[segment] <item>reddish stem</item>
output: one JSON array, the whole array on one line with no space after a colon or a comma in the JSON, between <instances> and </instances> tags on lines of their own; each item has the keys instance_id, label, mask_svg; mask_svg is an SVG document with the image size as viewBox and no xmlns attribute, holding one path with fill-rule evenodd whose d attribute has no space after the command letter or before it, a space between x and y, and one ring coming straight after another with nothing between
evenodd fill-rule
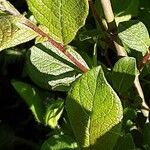
<instances>
[{"instance_id":1,"label":"reddish stem","mask_svg":"<svg viewBox=\"0 0 150 150\"><path fill-rule=\"evenodd\" d=\"M49 35L44 32L34 24L32 22L25 18L26 19L21 22L21 23L33 30L41 36L47 38L48 42L50 43L59 50L67 56L71 62L77 66L81 71L85 73L86 72L88 71L88 68L87 68L83 65L71 54L67 51L66 50L62 44L58 43L51 38L50 39Z\"/></svg>"},{"instance_id":2,"label":"reddish stem","mask_svg":"<svg viewBox=\"0 0 150 150\"><path fill-rule=\"evenodd\" d=\"M149 50L144 56L142 60L142 62L141 60L138 66L138 69L141 70L144 68L145 64L149 61L150 57L150 47Z\"/></svg>"},{"instance_id":3,"label":"reddish stem","mask_svg":"<svg viewBox=\"0 0 150 150\"><path fill-rule=\"evenodd\" d=\"M106 30L102 22L102 18L100 18L99 14L98 14L94 4L93 1L94 0L88 0L89 4L90 7L93 14L93 15L97 21L103 31L107 31Z\"/></svg>"}]
</instances>

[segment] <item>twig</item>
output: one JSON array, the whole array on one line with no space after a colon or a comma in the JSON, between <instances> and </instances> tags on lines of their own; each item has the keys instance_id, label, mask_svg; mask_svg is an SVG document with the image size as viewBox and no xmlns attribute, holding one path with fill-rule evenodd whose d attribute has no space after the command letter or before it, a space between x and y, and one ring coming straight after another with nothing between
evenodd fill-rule
<instances>
[{"instance_id":1,"label":"twig","mask_svg":"<svg viewBox=\"0 0 150 150\"><path fill-rule=\"evenodd\" d=\"M116 52L119 57L123 57L128 55L127 54L123 46L122 42L118 36L117 29L117 27L114 16L112 9L112 7L110 1L111 0L101 0L101 3L103 10L106 21L108 25L108 30L113 41L114 45L116 49Z\"/></svg>"},{"instance_id":2,"label":"twig","mask_svg":"<svg viewBox=\"0 0 150 150\"><path fill-rule=\"evenodd\" d=\"M141 105L141 109L145 110L150 112L150 108L149 108L142 106Z\"/></svg>"},{"instance_id":3,"label":"twig","mask_svg":"<svg viewBox=\"0 0 150 150\"><path fill-rule=\"evenodd\" d=\"M148 118L149 114L149 111L146 111L150 109L149 108L147 104L146 103L143 92L141 85L139 81L139 74L138 74L135 79L134 81L134 85L138 94L141 98L142 99L142 103L141 110L144 116Z\"/></svg>"},{"instance_id":4,"label":"twig","mask_svg":"<svg viewBox=\"0 0 150 150\"><path fill-rule=\"evenodd\" d=\"M95 17L95 21L96 19L98 23L102 30L103 31L105 31L106 33L107 29L106 26L103 25L102 19L98 14L96 9L93 3L93 0L88 0L89 4L90 7L94 17Z\"/></svg>"},{"instance_id":5,"label":"twig","mask_svg":"<svg viewBox=\"0 0 150 150\"><path fill-rule=\"evenodd\" d=\"M88 68L87 68L78 61L72 54L67 51L66 52L65 46L59 43L58 43L51 38L48 34L43 31L28 19L26 18L17 11L19 10L15 10L17 9L7 1L5 0L0 0L0 10L5 11L11 14L12 15L16 16L20 16L21 20L20 18L19 24L20 23L26 26L31 29L39 35L45 38L47 38L47 41L60 51L65 54L70 61L83 72L87 72L88 70Z\"/></svg>"},{"instance_id":6,"label":"twig","mask_svg":"<svg viewBox=\"0 0 150 150\"><path fill-rule=\"evenodd\" d=\"M56 48L67 56L70 61L71 59L71 62L77 66L82 72L87 72L88 70L88 68L87 68L83 65L71 54L67 51L66 50L64 46L65 45L63 45L59 43L58 43L51 38L48 34L44 32L38 27L33 23L31 21L24 17L20 23L23 24L31 29L41 36L48 39L46 40Z\"/></svg>"},{"instance_id":7,"label":"twig","mask_svg":"<svg viewBox=\"0 0 150 150\"><path fill-rule=\"evenodd\" d=\"M118 36L117 29L117 27L114 16L112 9L111 3L110 0L100 0L101 2L101 3L103 10L106 21L108 25L108 29L113 38L114 41L113 41L116 48L117 54L119 56L123 56L123 57L127 56L127 53L125 51L123 45L122 47L122 42ZM147 108L149 111L149 108L146 103L145 100L142 88L141 87L139 80L139 75L137 75L134 82L134 85L137 92L141 98L142 100L142 104L143 108ZM144 109L141 109L142 112L144 116L148 118L149 113L150 112Z\"/></svg>"}]
</instances>

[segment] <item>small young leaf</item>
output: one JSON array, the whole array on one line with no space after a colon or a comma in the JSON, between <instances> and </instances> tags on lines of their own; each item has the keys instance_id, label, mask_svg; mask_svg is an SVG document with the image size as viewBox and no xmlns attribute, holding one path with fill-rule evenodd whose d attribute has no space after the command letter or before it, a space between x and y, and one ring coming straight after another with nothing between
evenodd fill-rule
<instances>
[{"instance_id":1,"label":"small young leaf","mask_svg":"<svg viewBox=\"0 0 150 150\"><path fill-rule=\"evenodd\" d=\"M133 17L137 16L138 15L139 1L140 0L124 0L126 1L122 0L112 0L113 11L115 12L115 19L118 25L121 21L122 22L130 20Z\"/></svg>"},{"instance_id":2,"label":"small young leaf","mask_svg":"<svg viewBox=\"0 0 150 150\"><path fill-rule=\"evenodd\" d=\"M41 150L68 150L72 149L76 150L75 149L77 150L78 148L77 149L77 144L74 139L73 140L70 136L66 135L55 135L51 137L42 144Z\"/></svg>"},{"instance_id":3,"label":"small young leaf","mask_svg":"<svg viewBox=\"0 0 150 150\"><path fill-rule=\"evenodd\" d=\"M115 16L115 20L118 25L121 22L127 21L131 19L132 17L137 16L138 12L139 0L111 0L111 2L113 10ZM100 0L96 0L95 3L95 4L97 8L97 10L101 17L102 15L103 17L103 12L101 6Z\"/></svg>"},{"instance_id":4,"label":"small young leaf","mask_svg":"<svg viewBox=\"0 0 150 150\"><path fill-rule=\"evenodd\" d=\"M0 16L0 51L7 48L13 47L20 44L27 42L33 39L38 35L30 29L26 27L19 25L18 22L20 20L20 16L5 15L3 16L4 15Z\"/></svg>"},{"instance_id":5,"label":"small young leaf","mask_svg":"<svg viewBox=\"0 0 150 150\"><path fill-rule=\"evenodd\" d=\"M38 122L44 123L44 116L43 118L45 111L45 107L40 96L39 95L38 90L30 85L19 81L12 81L12 84L15 89L28 105L32 112L35 118Z\"/></svg>"},{"instance_id":6,"label":"small young leaf","mask_svg":"<svg viewBox=\"0 0 150 150\"><path fill-rule=\"evenodd\" d=\"M113 147L118 137L120 130L120 124L119 124L121 120L123 115L122 106L119 98L117 95L105 79L104 74L101 67L97 67L89 71L81 77L78 80L74 85L70 91L67 98L66 103L66 108L70 122L71 125L73 129L76 139L78 143L81 148L85 148L93 150L99 149L112 150Z\"/></svg>"},{"instance_id":7,"label":"small young leaf","mask_svg":"<svg viewBox=\"0 0 150 150\"><path fill-rule=\"evenodd\" d=\"M113 69L112 76L112 82L114 89L120 93L127 91L133 84L133 83L135 79L135 77L137 73L136 62L135 58L129 57L125 57L123 58L122 58L118 61L117 62L114 67Z\"/></svg>"},{"instance_id":8,"label":"small young leaf","mask_svg":"<svg viewBox=\"0 0 150 150\"><path fill-rule=\"evenodd\" d=\"M27 59L27 71L32 80L40 86L45 88L50 89L51 87L56 90L57 89L59 88L59 90L64 90L69 87L72 82L76 79L78 74L81 73L77 69L64 54L57 49L53 47L48 43L44 43L42 44L36 44L38 45L32 47L28 52ZM66 51L68 51L78 60L85 66L88 68L87 64L85 62L82 58L72 47L68 46Z\"/></svg>"},{"instance_id":9,"label":"small young leaf","mask_svg":"<svg viewBox=\"0 0 150 150\"><path fill-rule=\"evenodd\" d=\"M27 0L27 2L29 6L29 8L39 23L45 26L49 29L49 33L52 38L57 41L61 43L66 44L70 43L74 38L76 34L77 31L85 24L85 20L88 14L88 1L86 0L68 0L70 1L62 0L48 0L50 1L44 0Z\"/></svg>"},{"instance_id":10,"label":"small young leaf","mask_svg":"<svg viewBox=\"0 0 150 150\"><path fill-rule=\"evenodd\" d=\"M149 34L144 24L143 23L138 21L132 20L133 21L124 22L119 24L118 28L119 36L124 43L130 48L140 52L144 55L147 52L150 45L149 42Z\"/></svg>"},{"instance_id":11,"label":"small young leaf","mask_svg":"<svg viewBox=\"0 0 150 150\"><path fill-rule=\"evenodd\" d=\"M50 101L50 104L46 104L46 108L45 119L45 124L50 126L51 128L55 128L57 126L58 122L58 121L60 118L62 114L63 110L64 106L63 108L64 101L62 100L52 100L54 101Z\"/></svg>"}]
</instances>

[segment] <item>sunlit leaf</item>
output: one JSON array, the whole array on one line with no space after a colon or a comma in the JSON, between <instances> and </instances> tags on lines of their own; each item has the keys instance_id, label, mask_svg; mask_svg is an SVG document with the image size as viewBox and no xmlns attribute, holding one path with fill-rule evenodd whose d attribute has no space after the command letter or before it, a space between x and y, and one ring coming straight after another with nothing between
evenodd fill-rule
<instances>
[{"instance_id":1,"label":"sunlit leaf","mask_svg":"<svg viewBox=\"0 0 150 150\"><path fill-rule=\"evenodd\" d=\"M122 106L119 98L117 95L105 79L104 74L101 67L98 67L91 70L78 79L78 80L74 85L70 91L66 102L66 107L69 119L77 141L78 142L80 147L89 149L93 150L98 149L102 149L111 150L113 147L116 141L120 131L120 124L119 124L122 118L123 113L122 110Z\"/></svg>"},{"instance_id":2,"label":"sunlit leaf","mask_svg":"<svg viewBox=\"0 0 150 150\"><path fill-rule=\"evenodd\" d=\"M57 41L61 43L66 44L70 43L74 38L79 28L80 28L85 24L85 20L88 14L88 1L86 0L68 0L70 1L62 0L48 0L50 1L44 0L27 0L27 1L29 8L39 23L45 26L49 29L49 33L52 38Z\"/></svg>"}]
</instances>

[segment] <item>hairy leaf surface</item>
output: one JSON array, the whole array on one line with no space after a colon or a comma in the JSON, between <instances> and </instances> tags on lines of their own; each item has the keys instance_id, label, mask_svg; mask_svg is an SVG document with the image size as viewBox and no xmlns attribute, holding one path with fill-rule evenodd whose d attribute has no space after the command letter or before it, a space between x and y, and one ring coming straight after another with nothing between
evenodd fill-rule
<instances>
[{"instance_id":1,"label":"hairy leaf surface","mask_svg":"<svg viewBox=\"0 0 150 150\"><path fill-rule=\"evenodd\" d=\"M136 62L135 58L131 57L123 57L125 58L121 58L115 65L113 69L112 76L112 80L113 86L115 90L121 93L121 92L125 92L127 90L132 86L135 79L135 77L137 73Z\"/></svg>"},{"instance_id":2,"label":"hairy leaf surface","mask_svg":"<svg viewBox=\"0 0 150 150\"><path fill-rule=\"evenodd\" d=\"M150 44L149 40L150 42L149 34L145 26L142 22L137 21L133 20L135 21L132 20L132 21L120 23L118 28L119 36L124 43L130 48L140 52L144 55L147 52L150 45Z\"/></svg>"},{"instance_id":3,"label":"hairy leaf surface","mask_svg":"<svg viewBox=\"0 0 150 150\"><path fill-rule=\"evenodd\" d=\"M122 118L123 113L122 110L122 106L119 98L105 79L104 74L101 67L98 67L91 70L78 79L78 80L70 91L66 102L66 107L69 119L75 135L76 139L78 142L81 148L87 148L87 150L103 149L107 150L111 150L113 147L117 139L120 130L119 125L120 127L120 122Z\"/></svg>"},{"instance_id":4,"label":"hairy leaf surface","mask_svg":"<svg viewBox=\"0 0 150 150\"><path fill-rule=\"evenodd\" d=\"M51 86L54 89L58 88L61 90L65 90L64 86L65 88L69 87L72 82L76 79L79 74L81 74L80 72L68 58L61 52L57 49L52 46L49 43L45 42L47 43L39 44L38 44L32 47L28 53L27 58L27 69L28 73L34 82L43 87L49 89L50 89ZM68 46L67 45L66 50L69 52L78 60L85 66L88 68L87 64L85 62L82 58L72 47ZM63 86L63 88L60 87Z\"/></svg>"},{"instance_id":5,"label":"hairy leaf surface","mask_svg":"<svg viewBox=\"0 0 150 150\"><path fill-rule=\"evenodd\" d=\"M18 22L20 20L20 16L17 17L17 16L6 15L2 16L4 15L0 16L0 51L7 48L13 47L20 44L27 42L33 39L38 35L30 29L24 26L19 25Z\"/></svg>"},{"instance_id":6,"label":"hairy leaf surface","mask_svg":"<svg viewBox=\"0 0 150 150\"><path fill-rule=\"evenodd\" d=\"M28 6L29 4L29 9L31 10L33 14L40 24L44 25L45 26L49 29L49 33L52 38L57 41L61 43L66 44L70 43L74 38L78 29L82 27L85 23L85 20L88 14L88 1L86 0L27 0Z\"/></svg>"}]
</instances>

